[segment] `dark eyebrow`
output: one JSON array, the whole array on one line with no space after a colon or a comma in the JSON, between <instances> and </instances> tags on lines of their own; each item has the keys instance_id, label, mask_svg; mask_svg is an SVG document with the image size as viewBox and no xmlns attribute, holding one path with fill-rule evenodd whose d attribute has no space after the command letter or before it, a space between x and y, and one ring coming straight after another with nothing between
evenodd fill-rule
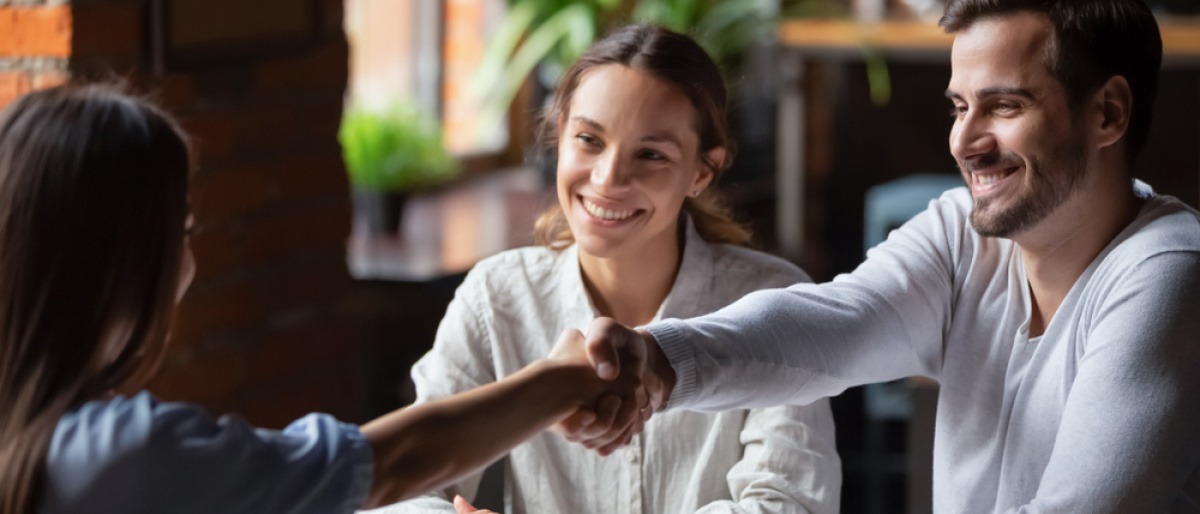
<instances>
[{"instance_id":1,"label":"dark eyebrow","mask_svg":"<svg viewBox=\"0 0 1200 514\"><path fill-rule=\"evenodd\" d=\"M1018 96L1026 98L1030 100L1037 100L1033 91L1025 88L1014 87L997 86L981 89L976 96L983 97L1001 95ZM962 100L962 96L956 92L948 89L945 93L946 98L952 100Z\"/></svg>"}]
</instances>

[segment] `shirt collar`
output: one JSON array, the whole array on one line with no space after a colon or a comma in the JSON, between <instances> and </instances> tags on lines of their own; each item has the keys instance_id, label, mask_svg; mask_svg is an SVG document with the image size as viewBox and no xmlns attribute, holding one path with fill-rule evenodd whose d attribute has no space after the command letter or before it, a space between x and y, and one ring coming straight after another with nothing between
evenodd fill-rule
<instances>
[{"instance_id":1,"label":"shirt collar","mask_svg":"<svg viewBox=\"0 0 1200 514\"><path fill-rule=\"evenodd\" d=\"M695 307L707 295L713 294L711 290L713 267L712 247L699 234L690 216L685 213L681 215L684 225L684 248L680 266L671 289L656 315L654 321L670 318L691 317L696 311Z\"/></svg>"},{"instance_id":2,"label":"shirt collar","mask_svg":"<svg viewBox=\"0 0 1200 514\"><path fill-rule=\"evenodd\" d=\"M701 238L690 216L683 212L680 219L683 226L684 247L682 260L671 289L656 313L653 321L669 318L689 317L696 311L695 307L706 295L711 294L713 259L712 250L708 243ZM561 252L557 267L558 283L565 286L563 300L568 313L592 313L592 318L572 320L572 325L585 330L590 321L599 315L584 285L578 257L578 245L572 244Z\"/></svg>"}]
</instances>

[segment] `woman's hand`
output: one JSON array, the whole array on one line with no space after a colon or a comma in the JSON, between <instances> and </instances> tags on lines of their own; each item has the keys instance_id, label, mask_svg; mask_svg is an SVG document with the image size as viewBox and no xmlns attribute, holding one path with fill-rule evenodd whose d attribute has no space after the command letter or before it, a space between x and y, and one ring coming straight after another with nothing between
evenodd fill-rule
<instances>
[{"instance_id":1,"label":"woman's hand","mask_svg":"<svg viewBox=\"0 0 1200 514\"><path fill-rule=\"evenodd\" d=\"M593 408L583 407L554 426L555 430L563 434L569 440L578 442L604 456L628 444L634 435L639 433L655 411L664 407L674 383L674 373L652 337L648 333L635 331L617 323L610 318L597 318L591 325L583 346L588 360L599 377L606 380L627 380L637 385L632 394L602 397ZM563 335L551 356L566 342L567 333ZM578 346L571 346L560 351L579 352Z\"/></svg>"}]
</instances>

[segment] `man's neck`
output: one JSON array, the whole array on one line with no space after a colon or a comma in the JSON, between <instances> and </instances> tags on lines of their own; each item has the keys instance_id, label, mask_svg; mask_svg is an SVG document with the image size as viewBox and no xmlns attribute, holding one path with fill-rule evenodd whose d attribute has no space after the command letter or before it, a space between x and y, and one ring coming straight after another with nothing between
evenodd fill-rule
<instances>
[{"instance_id":1,"label":"man's neck","mask_svg":"<svg viewBox=\"0 0 1200 514\"><path fill-rule=\"evenodd\" d=\"M1020 253L1030 289L1032 305L1029 332L1030 338L1042 335L1070 290L1086 269L1113 239L1133 220L1140 205L1133 195L1129 179L1123 177L1111 179L1119 182L1089 184L1057 209L1047 219L1013 239L1020 248Z\"/></svg>"}]
</instances>

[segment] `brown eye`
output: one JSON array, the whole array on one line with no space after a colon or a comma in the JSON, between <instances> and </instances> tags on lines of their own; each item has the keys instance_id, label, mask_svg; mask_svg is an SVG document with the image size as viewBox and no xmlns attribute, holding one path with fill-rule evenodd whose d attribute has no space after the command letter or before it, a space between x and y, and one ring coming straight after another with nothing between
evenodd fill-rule
<instances>
[{"instance_id":1,"label":"brown eye","mask_svg":"<svg viewBox=\"0 0 1200 514\"><path fill-rule=\"evenodd\" d=\"M575 136L575 139L582 144L586 146L600 146L600 141L596 138L586 133L582 133Z\"/></svg>"},{"instance_id":2,"label":"brown eye","mask_svg":"<svg viewBox=\"0 0 1200 514\"><path fill-rule=\"evenodd\" d=\"M663 161L667 160L666 156L656 151L650 150L643 150L645 151L639 152L638 157L641 159L653 161Z\"/></svg>"}]
</instances>

